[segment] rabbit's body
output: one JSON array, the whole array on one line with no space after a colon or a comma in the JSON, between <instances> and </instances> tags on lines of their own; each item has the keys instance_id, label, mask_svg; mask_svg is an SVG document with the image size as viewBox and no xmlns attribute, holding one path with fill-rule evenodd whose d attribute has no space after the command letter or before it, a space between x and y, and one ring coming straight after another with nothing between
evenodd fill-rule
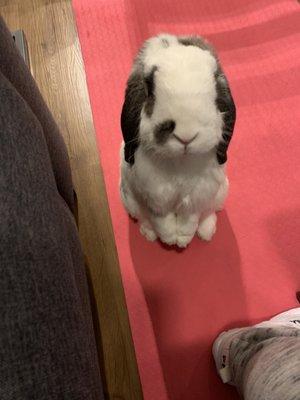
<instances>
[{"instance_id":1,"label":"rabbit's body","mask_svg":"<svg viewBox=\"0 0 300 400\"><path fill-rule=\"evenodd\" d=\"M122 159L122 179L121 190L123 202L129 214L141 222L142 232L151 240L155 240L157 236L167 244L176 244L181 247L185 247L191 240L200 226L199 235L206 240L210 240L215 231L215 211L221 209L228 190L228 182L224 167L219 165L214 154L210 154L200 159L196 157L174 160L156 159L144 153L142 149L136 150L135 164L131 167ZM201 222L206 219L211 215L211 222L201 233Z\"/></svg>"},{"instance_id":2,"label":"rabbit's body","mask_svg":"<svg viewBox=\"0 0 300 400\"><path fill-rule=\"evenodd\" d=\"M154 240L158 237L165 243L185 247L192 239L196 232L203 239L210 240L216 229L216 213L222 206L228 192L228 182L225 171L226 147L224 140L224 112L217 107L218 94L216 80L218 69L217 61L210 51L191 45L181 44L177 37L166 35L149 40L136 61L128 85L122 116L122 127L125 145L121 148L121 193L123 202L130 215L139 220L142 233L150 240ZM224 84L224 75L219 75L220 84Z\"/></svg>"}]
</instances>

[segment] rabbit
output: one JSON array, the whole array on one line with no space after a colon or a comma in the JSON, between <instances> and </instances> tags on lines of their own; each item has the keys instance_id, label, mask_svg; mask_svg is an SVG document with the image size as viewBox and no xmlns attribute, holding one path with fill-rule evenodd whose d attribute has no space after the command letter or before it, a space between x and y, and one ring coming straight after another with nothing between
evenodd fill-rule
<instances>
[{"instance_id":1,"label":"rabbit","mask_svg":"<svg viewBox=\"0 0 300 400\"><path fill-rule=\"evenodd\" d=\"M127 85L121 116L121 127L123 138L121 149L121 175L120 190L122 202L130 216L139 221L141 233L151 242L157 239L166 244L185 248L196 234L205 241L210 241L216 231L217 217L216 212L222 209L228 190L228 181L226 173L227 149L233 133L236 116L235 106L227 80L222 70L214 49L203 38L196 36L187 37L162 34L145 41L136 58Z\"/></svg>"}]
</instances>

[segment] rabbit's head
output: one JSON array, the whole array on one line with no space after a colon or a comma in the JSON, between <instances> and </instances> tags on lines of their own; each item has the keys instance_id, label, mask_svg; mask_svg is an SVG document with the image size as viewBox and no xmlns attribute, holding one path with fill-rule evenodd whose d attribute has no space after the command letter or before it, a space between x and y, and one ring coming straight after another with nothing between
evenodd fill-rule
<instances>
[{"instance_id":1,"label":"rabbit's head","mask_svg":"<svg viewBox=\"0 0 300 400\"><path fill-rule=\"evenodd\" d=\"M220 164L226 162L226 152L233 130L235 118L235 109L226 78L222 72L214 52L208 44L198 37L186 38L167 35L161 35L147 41L141 50L134 64L132 72L128 81L121 119L121 123L125 146L125 160L133 165L135 152L138 146L142 147L145 151L164 158L185 157L192 155L202 155L215 150Z\"/></svg>"}]
</instances>

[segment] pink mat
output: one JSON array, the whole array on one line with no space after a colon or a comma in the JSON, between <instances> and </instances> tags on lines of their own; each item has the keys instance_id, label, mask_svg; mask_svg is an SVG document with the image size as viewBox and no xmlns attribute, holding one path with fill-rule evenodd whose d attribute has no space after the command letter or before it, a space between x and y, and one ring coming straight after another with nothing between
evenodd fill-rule
<instances>
[{"instance_id":1,"label":"pink mat","mask_svg":"<svg viewBox=\"0 0 300 400\"><path fill-rule=\"evenodd\" d=\"M299 112L300 76L300 9L297 0L90 0L73 0L85 65L101 160L104 173L130 319L145 400L226 400L238 398L233 389L221 384L215 373L211 355L211 344L218 333L225 328L256 322L296 305L295 291L300 288L300 116ZM118 194L120 130L119 120L125 85L133 57L144 39L159 32L182 34L196 33L207 37L216 47L230 82L237 107L238 117L234 137L229 154L229 173L231 188L225 211L220 214L217 235L209 245L196 239L184 253L165 249L158 243L148 243L139 233L137 225L130 221L122 207Z\"/></svg>"}]
</instances>

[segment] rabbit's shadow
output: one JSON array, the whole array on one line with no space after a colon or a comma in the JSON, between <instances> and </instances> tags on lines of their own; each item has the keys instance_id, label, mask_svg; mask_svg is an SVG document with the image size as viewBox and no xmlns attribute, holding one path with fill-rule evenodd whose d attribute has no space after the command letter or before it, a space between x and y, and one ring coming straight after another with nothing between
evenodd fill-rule
<instances>
[{"instance_id":1,"label":"rabbit's shadow","mask_svg":"<svg viewBox=\"0 0 300 400\"><path fill-rule=\"evenodd\" d=\"M228 389L224 389L215 377L215 371L207 366L210 362L210 348L215 337L230 321L240 321L247 322L247 309L240 270L240 256L237 242L227 214L224 210L219 215L218 230L211 243L202 242L196 237L186 250L177 250L173 247L168 247L158 242L148 242L140 233L137 224L131 221L129 225L129 235L131 254L135 270L142 288L150 316L167 389L171 398L177 398L176 393L184 386L190 387L190 393L199 393L199 389L208 393L213 392L225 399L231 399L233 395ZM181 376L175 380L174 376Z\"/></svg>"}]
</instances>

